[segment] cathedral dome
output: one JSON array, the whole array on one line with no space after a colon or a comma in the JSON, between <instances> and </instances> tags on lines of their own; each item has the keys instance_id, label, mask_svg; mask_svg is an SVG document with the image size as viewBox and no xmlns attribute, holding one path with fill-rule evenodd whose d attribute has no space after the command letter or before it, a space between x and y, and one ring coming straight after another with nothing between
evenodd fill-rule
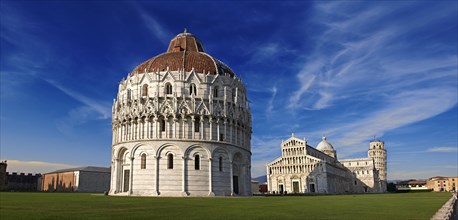
<instances>
[{"instance_id":1,"label":"cathedral dome","mask_svg":"<svg viewBox=\"0 0 458 220\"><path fill-rule=\"evenodd\" d=\"M113 101L112 112L112 169L110 195L135 196L203 196L252 195L250 184L251 178L249 170L251 165L251 113L244 83L223 63L205 52L202 43L193 35L184 31L173 38L165 52L150 59L141 64L119 82L117 94Z\"/></svg>"},{"instance_id":2,"label":"cathedral dome","mask_svg":"<svg viewBox=\"0 0 458 220\"><path fill-rule=\"evenodd\" d=\"M216 75L226 75L235 76L234 72L226 65L222 62L206 53L203 48L201 41L191 34L185 31L177 35L170 41L168 49L166 52L156 56L144 62L135 68L130 74L149 72L166 71L167 69L170 71L180 71L184 69L186 72L190 72L193 68L196 73L200 73Z\"/></svg>"},{"instance_id":3,"label":"cathedral dome","mask_svg":"<svg viewBox=\"0 0 458 220\"><path fill-rule=\"evenodd\" d=\"M316 149L322 151L322 152L327 151L335 151L335 150L331 144L326 140L326 137L322 137L322 141L318 144Z\"/></svg>"}]
</instances>

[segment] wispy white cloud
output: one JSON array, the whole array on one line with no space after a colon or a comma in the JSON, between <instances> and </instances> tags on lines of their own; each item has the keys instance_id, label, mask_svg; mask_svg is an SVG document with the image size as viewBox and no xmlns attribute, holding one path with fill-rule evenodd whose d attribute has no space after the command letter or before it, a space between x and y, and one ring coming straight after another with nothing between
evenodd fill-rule
<instances>
[{"instance_id":1,"label":"wispy white cloud","mask_svg":"<svg viewBox=\"0 0 458 220\"><path fill-rule=\"evenodd\" d=\"M433 147L428 149L427 148L427 152L431 152L444 153L456 153L458 152L458 148L456 147Z\"/></svg>"},{"instance_id":2,"label":"wispy white cloud","mask_svg":"<svg viewBox=\"0 0 458 220\"><path fill-rule=\"evenodd\" d=\"M296 75L299 85L289 98L288 109L297 112L316 110L337 108L354 112L359 118L334 122L324 132L332 135L334 144L343 148L341 154L346 155L367 150L367 141L375 135L379 137L388 131L436 116L456 106L457 102L457 56L450 51L450 46L438 41L434 42L434 47L423 46L420 50L416 41L407 42L401 40L415 34L426 26L451 17L456 10L448 10L444 13L433 13L426 17L404 17L402 21L383 19L394 14L409 10L410 4L400 4L393 8L378 4L370 7L355 3L331 2L319 2L316 7L313 20L323 27L323 31L314 37L316 47L304 62L303 67ZM344 103L356 103L361 106L368 105L363 109L351 109ZM377 107L370 108L375 102ZM339 8L336 13L332 8Z\"/></svg>"},{"instance_id":3,"label":"wispy white cloud","mask_svg":"<svg viewBox=\"0 0 458 220\"><path fill-rule=\"evenodd\" d=\"M111 117L111 106L109 103L95 100L86 96L85 96L78 92L72 90L55 81L47 79L43 79L47 82L67 95L82 103L83 104L89 108L79 108L78 110L71 112L75 114L81 113L86 114L87 114L89 109L93 110L99 114L101 119L107 119Z\"/></svg>"},{"instance_id":4,"label":"wispy white cloud","mask_svg":"<svg viewBox=\"0 0 458 220\"><path fill-rule=\"evenodd\" d=\"M69 168L76 167L80 167L76 165L75 165L56 163L40 161L27 161L15 160L9 159L11 160L7 160L7 171L11 173L11 172L24 173L45 173L52 172L56 170Z\"/></svg>"},{"instance_id":5,"label":"wispy white cloud","mask_svg":"<svg viewBox=\"0 0 458 220\"><path fill-rule=\"evenodd\" d=\"M265 43L267 44L259 45L254 45L252 49L247 52L248 54L249 52L251 57L249 62L247 63L259 63L271 61L278 59L280 57L290 54L295 53L296 51L292 49L287 48L285 45L281 45L278 43Z\"/></svg>"},{"instance_id":6,"label":"wispy white cloud","mask_svg":"<svg viewBox=\"0 0 458 220\"><path fill-rule=\"evenodd\" d=\"M0 79L2 92L0 95L2 98L15 96L24 90L17 90L20 85L26 84L36 79L35 77L46 65L50 55L51 48L47 47L46 43L34 37L34 34L45 29L42 25L35 21L28 19L19 12L16 8L12 7L8 4L2 4L0 11L2 18L0 24L1 28L0 35L0 39L3 45L13 45L12 50L2 50L1 52ZM4 91L18 91L14 93ZM28 51L34 51L32 53Z\"/></svg>"},{"instance_id":7,"label":"wispy white cloud","mask_svg":"<svg viewBox=\"0 0 458 220\"><path fill-rule=\"evenodd\" d=\"M136 2L132 2L132 4L137 12L144 23L147 29L163 43L165 44L169 42L171 35L167 29L163 27L160 23L153 15L153 14L147 11L141 6L137 3Z\"/></svg>"},{"instance_id":8,"label":"wispy white cloud","mask_svg":"<svg viewBox=\"0 0 458 220\"><path fill-rule=\"evenodd\" d=\"M316 102L312 108L315 109L323 109L327 107L330 100L332 100L333 96L333 94L328 92L319 92L320 97L318 101Z\"/></svg>"},{"instance_id":9,"label":"wispy white cloud","mask_svg":"<svg viewBox=\"0 0 458 220\"><path fill-rule=\"evenodd\" d=\"M55 122L56 128L63 134L65 134L69 136L72 136L77 133L75 129L76 128L81 125L85 124L89 121L93 120L97 118L101 118L100 114L96 112L93 108L86 106L79 106L69 111L67 115L65 117L56 119Z\"/></svg>"},{"instance_id":10,"label":"wispy white cloud","mask_svg":"<svg viewBox=\"0 0 458 220\"><path fill-rule=\"evenodd\" d=\"M435 116L455 106L457 98L457 94L453 92L453 88L434 88L430 89L420 89L409 91L404 91L392 96L388 102L380 109L364 115L358 120L351 122L347 122L341 126L337 126L329 132L336 136L335 141L339 146L343 147L342 152L344 155L367 150L367 142L371 137L376 136L380 137L387 131L397 128L419 121ZM436 106L433 108L430 106Z\"/></svg>"},{"instance_id":11,"label":"wispy white cloud","mask_svg":"<svg viewBox=\"0 0 458 220\"><path fill-rule=\"evenodd\" d=\"M386 88L402 90L402 86L395 88L391 87L393 82L407 82L407 74L422 73L421 78L428 76L424 72L442 68L449 68L448 77L453 77L456 69L456 55L451 56L446 53L442 57L428 55L436 51L423 51L423 55L413 54L414 48L408 43L402 44L396 43L409 32L415 32L419 23L424 24L436 19L423 18L424 22L408 21L410 25L391 23L377 27L373 25L373 21L393 13L391 8L377 6L357 10L353 8L362 8L352 4L330 3L322 3L317 6L317 16L324 17L317 22L327 28L322 34L317 37L315 50L305 62L304 67L296 76L302 84L292 95L289 102L289 108L293 109L298 107L306 109L320 108L332 106L333 102L337 101L344 95L352 94L356 90L373 91L373 95ZM353 16L337 16L327 15L327 10L338 5L342 14L350 14ZM444 15L435 14L436 18ZM372 88L375 84L376 81L376 91ZM322 97L324 94L333 98ZM303 106L297 106L298 101ZM311 83L313 77L317 78Z\"/></svg>"},{"instance_id":12,"label":"wispy white cloud","mask_svg":"<svg viewBox=\"0 0 458 220\"><path fill-rule=\"evenodd\" d=\"M111 118L111 106L109 102L96 100L88 97L78 92L72 90L55 81L47 79L43 79L57 89L84 105L75 108L69 111L67 116L56 120L56 126L58 130L64 134L71 135L75 133L74 130L75 126L81 125L91 120L97 119L101 119L103 120Z\"/></svg>"},{"instance_id":13,"label":"wispy white cloud","mask_svg":"<svg viewBox=\"0 0 458 220\"><path fill-rule=\"evenodd\" d=\"M308 108L305 106L301 105L301 103L299 103L303 94L309 90L309 89L313 84L315 80L316 76L312 75L308 76L310 77L306 77L304 76L300 78L308 78L304 80L306 81L301 80L302 84L299 89L295 92L293 94L290 99L288 107L290 109L295 109L301 107L303 107ZM302 75L297 75L300 76Z\"/></svg>"},{"instance_id":14,"label":"wispy white cloud","mask_svg":"<svg viewBox=\"0 0 458 220\"><path fill-rule=\"evenodd\" d=\"M251 166L252 177L255 177L267 174L266 173L266 169L265 165L272 160L277 156L281 154L280 148L280 144L282 140L277 137L267 136L263 136L259 137L253 134L252 139L252 168Z\"/></svg>"},{"instance_id":15,"label":"wispy white cloud","mask_svg":"<svg viewBox=\"0 0 458 220\"><path fill-rule=\"evenodd\" d=\"M274 109L274 103L277 92L277 88L276 85L274 85L271 90L272 94L271 97L268 102L268 107L267 105L266 111L268 114L272 113L272 112Z\"/></svg>"}]
</instances>

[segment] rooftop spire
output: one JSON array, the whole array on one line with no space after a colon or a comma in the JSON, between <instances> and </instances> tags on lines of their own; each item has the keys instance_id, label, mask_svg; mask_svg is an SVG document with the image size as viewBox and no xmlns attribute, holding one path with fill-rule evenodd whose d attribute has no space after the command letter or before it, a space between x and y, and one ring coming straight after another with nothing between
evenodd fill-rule
<instances>
[{"instance_id":1,"label":"rooftop spire","mask_svg":"<svg viewBox=\"0 0 458 220\"><path fill-rule=\"evenodd\" d=\"M187 28L185 26L184 31L183 33L187 33Z\"/></svg>"}]
</instances>

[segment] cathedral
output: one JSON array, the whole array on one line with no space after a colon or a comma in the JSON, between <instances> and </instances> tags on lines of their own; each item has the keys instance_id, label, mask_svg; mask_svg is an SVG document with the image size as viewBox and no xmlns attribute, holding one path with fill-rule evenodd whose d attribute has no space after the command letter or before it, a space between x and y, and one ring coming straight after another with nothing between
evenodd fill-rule
<instances>
[{"instance_id":1,"label":"cathedral","mask_svg":"<svg viewBox=\"0 0 458 220\"><path fill-rule=\"evenodd\" d=\"M268 189L270 193L280 194L289 193L311 193L330 194L353 193L379 193L386 192L387 183L386 162L386 150L383 141L376 140L369 142L368 158L363 158L339 160L338 161L336 151L324 136L322 140L315 148L309 145L306 140L299 139L293 136L281 144L282 156L267 164L267 179Z\"/></svg>"},{"instance_id":2,"label":"cathedral","mask_svg":"<svg viewBox=\"0 0 458 220\"><path fill-rule=\"evenodd\" d=\"M141 63L119 83L118 93L112 106L112 155L110 195L161 196L208 196L251 195L251 135L252 131L250 110L246 95L246 89L242 81L226 64L206 53L200 40L185 30L170 41L167 51Z\"/></svg>"}]
</instances>

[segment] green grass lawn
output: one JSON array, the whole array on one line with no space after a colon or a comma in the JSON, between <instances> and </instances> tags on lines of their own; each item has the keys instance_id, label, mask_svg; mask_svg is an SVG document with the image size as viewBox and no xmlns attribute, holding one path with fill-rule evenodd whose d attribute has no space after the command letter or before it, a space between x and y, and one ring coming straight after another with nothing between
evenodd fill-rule
<instances>
[{"instance_id":1,"label":"green grass lawn","mask_svg":"<svg viewBox=\"0 0 458 220\"><path fill-rule=\"evenodd\" d=\"M451 193L434 193L430 192L422 193L378 194L344 195L314 196L253 197L177 198L139 197L115 197L84 193L38 193L0 192L0 220L13 219L220 219L310 219L429 219L451 197Z\"/></svg>"}]
</instances>

